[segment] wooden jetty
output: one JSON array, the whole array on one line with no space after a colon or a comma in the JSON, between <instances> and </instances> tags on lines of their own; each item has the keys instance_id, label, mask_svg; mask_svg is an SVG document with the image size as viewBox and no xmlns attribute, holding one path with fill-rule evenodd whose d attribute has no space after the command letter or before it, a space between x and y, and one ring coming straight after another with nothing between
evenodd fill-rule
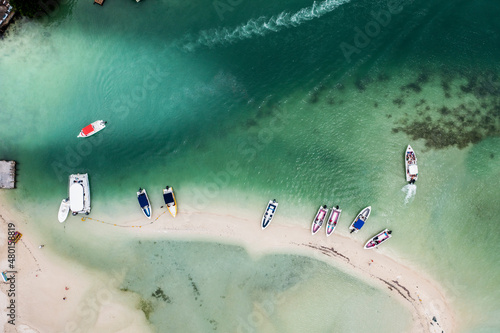
<instances>
[{"instance_id":1,"label":"wooden jetty","mask_svg":"<svg viewBox=\"0 0 500 333\"><path fill-rule=\"evenodd\" d=\"M102 6L104 2L104 0L94 0L94 4L98 4Z\"/></svg>"},{"instance_id":2,"label":"wooden jetty","mask_svg":"<svg viewBox=\"0 0 500 333\"><path fill-rule=\"evenodd\" d=\"M0 188L11 189L15 188L16 165L16 161L0 161Z\"/></svg>"}]
</instances>

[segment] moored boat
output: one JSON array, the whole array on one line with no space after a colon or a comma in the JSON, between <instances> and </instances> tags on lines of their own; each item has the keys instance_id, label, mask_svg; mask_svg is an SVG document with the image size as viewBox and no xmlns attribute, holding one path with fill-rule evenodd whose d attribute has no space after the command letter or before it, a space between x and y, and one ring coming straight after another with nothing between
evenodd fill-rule
<instances>
[{"instance_id":1,"label":"moored boat","mask_svg":"<svg viewBox=\"0 0 500 333\"><path fill-rule=\"evenodd\" d=\"M168 210L173 217L175 217L177 213L177 206L175 196L172 187L166 186L166 187L163 191L163 197Z\"/></svg>"},{"instance_id":2,"label":"moored boat","mask_svg":"<svg viewBox=\"0 0 500 333\"><path fill-rule=\"evenodd\" d=\"M411 184L413 184L418 178L418 172L417 159L415 153L410 145L408 145L408 146L405 153L405 160L406 180Z\"/></svg>"},{"instance_id":3,"label":"moored boat","mask_svg":"<svg viewBox=\"0 0 500 333\"><path fill-rule=\"evenodd\" d=\"M336 206L336 208L332 208L332 210L329 217L328 222L326 226L326 235L327 237L331 235L334 231L336 227L340 217L342 210L338 208L340 206Z\"/></svg>"},{"instance_id":4,"label":"moored boat","mask_svg":"<svg viewBox=\"0 0 500 333\"><path fill-rule=\"evenodd\" d=\"M311 231L312 235L313 235L319 231L328 214L329 209L328 209L326 205L322 206L320 206L311 227Z\"/></svg>"},{"instance_id":5,"label":"moored boat","mask_svg":"<svg viewBox=\"0 0 500 333\"><path fill-rule=\"evenodd\" d=\"M137 194L138 201L145 216L149 219L151 219L152 211L151 207L150 202L145 189L140 188Z\"/></svg>"},{"instance_id":6,"label":"moored boat","mask_svg":"<svg viewBox=\"0 0 500 333\"><path fill-rule=\"evenodd\" d=\"M371 212L371 206L367 206L369 207L364 208L356 217L349 228L351 233L355 232L356 233L363 227Z\"/></svg>"},{"instance_id":7,"label":"moored boat","mask_svg":"<svg viewBox=\"0 0 500 333\"><path fill-rule=\"evenodd\" d=\"M89 214L91 210L90 199L90 191L88 174L86 173L84 174L74 174L70 175L69 180L69 196L70 210L72 211L72 215L76 215L80 213Z\"/></svg>"},{"instance_id":8,"label":"moored boat","mask_svg":"<svg viewBox=\"0 0 500 333\"><path fill-rule=\"evenodd\" d=\"M100 131L106 127L106 122L102 120L98 120L86 126L82 129L80 133L77 137L88 137L95 134Z\"/></svg>"},{"instance_id":9,"label":"moored boat","mask_svg":"<svg viewBox=\"0 0 500 333\"><path fill-rule=\"evenodd\" d=\"M376 247L387 240L392 237L392 233L389 229L385 229L373 237L365 244L364 249L370 249Z\"/></svg>"},{"instance_id":10,"label":"moored boat","mask_svg":"<svg viewBox=\"0 0 500 333\"><path fill-rule=\"evenodd\" d=\"M262 223L261 225L263 230L269 225L273 218L275 213L278 206L278 202L274 199L270 200L268 204L262 219Z\"/></svg>"},{"instance_id":11,"label":"moored boat","mask_svg":"<svg viewBox=\"0 0 500 333\"><path fill-rule=\"evenodd\" d=\"M60 205L59 211L58 214L58 219L60 223L62 223L66 220L70 209L70 205L69 198L65 199L63 199Z\"/></svg>"}]
</instances>

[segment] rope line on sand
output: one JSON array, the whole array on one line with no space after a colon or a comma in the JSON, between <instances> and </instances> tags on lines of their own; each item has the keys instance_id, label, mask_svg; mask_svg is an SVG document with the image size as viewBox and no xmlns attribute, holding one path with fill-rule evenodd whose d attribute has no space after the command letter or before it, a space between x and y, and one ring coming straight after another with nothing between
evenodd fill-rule
<instances>
[{"instance_id":1,"label":"rope line on sand","mask_svg":"<svg viewBox=\"0 0 500 333\"><path fill-rule=\"evenodd\" d=\"M30 254L36 264L38 268L36 271L42 271L38 261L31 250L29 248L25 242L21 239L20 238L20 242Z\"/></svg>"},{"instance_id":2,"label":"rope line on sand","mask_svg":"<svg viewBox=\"0 0 500 333\"><path fill-rule=\"evenodd\" d=\"M152 221L148 223L141 225L131 225L133 226L128 225L124 225L113 223L108 222L101 220L95 218L87 217L86 216L81 218L82 221L91 220L97 222L98 222L109 225L114 226L125 228L132 228L136 227L139 228L152 224L158 220L161 216L167 212L166 210L159 215Z\"/></svg>"}]
</instances>

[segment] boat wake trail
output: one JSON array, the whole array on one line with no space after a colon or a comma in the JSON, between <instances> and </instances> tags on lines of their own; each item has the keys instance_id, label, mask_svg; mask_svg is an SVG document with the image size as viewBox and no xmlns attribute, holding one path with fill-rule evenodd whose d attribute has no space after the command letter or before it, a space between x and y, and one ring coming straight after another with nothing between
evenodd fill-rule
<instances>
[{"instance_id":1,"label":"boat wake trail","mask_svg":"<svg viewBox=\"0 0 500 333\"><path fill-rule=\"evenodd\" d=\"M415 184L406 184L402 189L403 193L404 191L406 195L404 201L405 205L409 203L414 197L416 193L416 190L417 188Z\"/></svg>"},{"instance_id":2,"label":"boat wake trail","mask_svg":"<svg viewBox=\"0 0 500 333\"><path fill-rule=\"evenodd\" d=\"M296 27L304 23L313 19L318 18L334 10L338 7L346 3L350 2L350 0L325 0L319 3L315 1L312 6L306 7L293 14L284 11L277 15L270 18L263 16L256 19L251 19L247 22L235 28L221 28L201 31L197 37L187 36L184 42L182 48L188 51L192 51L201 46L213 47L217 45L229 44L256 36L263 36L272 32L277 32L285 28Z\"/></svg>"}]
</instances>

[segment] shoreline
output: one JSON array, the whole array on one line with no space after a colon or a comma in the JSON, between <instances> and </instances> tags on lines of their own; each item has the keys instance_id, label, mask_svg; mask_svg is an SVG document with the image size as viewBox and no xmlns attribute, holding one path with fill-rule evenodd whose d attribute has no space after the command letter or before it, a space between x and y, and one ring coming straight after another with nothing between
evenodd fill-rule
<instances>
[{"instance_id":1,"label":"shoreline","mask_svg":"<svg viewBox=\"0 0 500 333\"><path fill-rule=\"evenodd\" d=\"M415 268L400 262L395 253L391 253L389 242L377 250L364 250L362 243L337 231L327 239L322 228L316 236L311 235L308 227L293 223L285 225L279 222L290 219L278 214L265 231L260 228L260 212L236 209L238 216L225 214L222 206L211 206L209 212L186 211L181 208L175 220L167 213L166 208L157 209L153 223L145 225L148 220L143 218L131 219L126 223L127 234L148 238L160 236L164 239L183 241L203 241L242 246L252 257L281 253L301 255L322 261L391 295L410 312L412 319L412 332L453 332L457 328L453 311L438 283ZM109 284L101 272L89 272L89 269L69 260L64 259L47 249L38 249L35 238L26 233L16 247L18 272L16 283L21 293L16 301L19 306L16 327L26 327L26 332L48 329L59 331L68 331L68 323L75 323L74 317L95 329L119 330L123 326L103 317L107 313L121 313L118 321L125 322L137 332L147 332L152 331L142 311L127 305L138 302L138 295L120 292L118 287L124 276L118 276ZM95 295L97 290L105 290L109 295L109 301L94 311L95 322L82 320L80 310L90 295ZM26 223L22 213L13 211L0 196L2 230L11 221L20 226ZM97 230L104 235L115 228L102 223L91 215L84 223L94 223ZM1 239L2 269L5 262L7 247ZM2 285L0 303L7 301L6 290ZM52 319L48 312L56 310L59 315L57 320ZM0 322L7 333L11 328L8 323ZM64 223L79 223L74 219L70 219ZM58 295L48 300L47 295ZM51 310L39 310L43 306ZM72 286L66 286L70 280Z\"/></svg>"}]
</instances>

